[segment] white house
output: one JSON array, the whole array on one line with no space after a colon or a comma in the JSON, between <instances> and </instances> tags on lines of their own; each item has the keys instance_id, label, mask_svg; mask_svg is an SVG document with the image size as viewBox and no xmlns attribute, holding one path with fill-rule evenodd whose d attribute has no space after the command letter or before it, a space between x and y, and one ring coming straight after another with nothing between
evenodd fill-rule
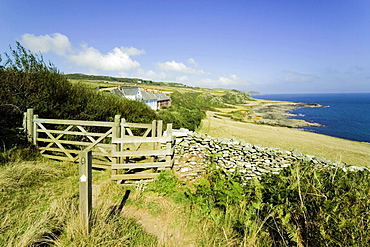
<instances>
[{"instance_id":1,"label":"white house","mask_svg":"<svg viewBox=\"0 0 370 247\"><path fill-rule=\"evenodd\" d=\"M148 91L144 91L140 92L142 93L142 99L151 109L155 110L159 109L157 107L157 99L156 95Z\"/></svg>"},{"instance_id":2,"label":"white house","mask_svg":"<svg viewBox=\"0 0 370 247\"><path fill-rule=\"evenodd\" d=\"M156 110L161 108L170 106L171 102L171 98L168 96L162 93L153 93L149 91L141 91L139 87L119 87L111 92L121 97L125 97L129 99L134 100L142 101L148 105L151 109Z\"/></svg>"}]
</instances>

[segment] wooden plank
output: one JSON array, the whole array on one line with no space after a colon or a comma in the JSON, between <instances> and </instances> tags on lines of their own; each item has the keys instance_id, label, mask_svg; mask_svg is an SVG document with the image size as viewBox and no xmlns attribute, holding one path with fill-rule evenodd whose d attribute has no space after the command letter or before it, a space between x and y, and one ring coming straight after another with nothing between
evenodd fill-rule
<instances>
[{"instance_id":1,"label":"wooden plank","mask_svg":"<svg viewBox=\"0 0 370 247\"><path fill-rule=\"evenodd\" d=\"M112 152L112 157L116 157L120 156L122 157L139 156L149 156L153 155L157 156L164 155L171 155L174 151L173 147L169 150L151 150L133 151L114 152Z\"/></svg>"},{"instance_id":2,"label":"wooden plank","mask_svg":"<svg viewBox=\"0 0 370 247\"><path fill-rule=\"evenodd\" d=\"M63 140L59 140L59 143L64 144L78 145L83 146L87 146L91 145L91 142L87 142L73 141ZM109 144L99 143L95 146L102 147L110 148L115 145ZM37 138L37 141L44 142L53 142L53 140L45 138Z\"/></svg>"},{"instance_id":3,"label":"wooden plank","mask_svg":"<svg viewBox=\"0 0 370 247\"><path fill-rule=\"evenodd\" d=\"M63 152L60 148L50 148L44 147L40 147L37 149L44 151L43 153L45 153L45 151L58 152L64 153ZM111 157L111 155L110 153L94 152L93 150L93 154L94 156L109 157L107 158ZM78 154L83 150L79 150L67 149L69 153Z\"/></svg>"},{"instance_id":4,"label":"wooden plank","mask_svg":"<svg viewBox=\"0 0 370 247\"><path fill-rule=\"evenodd\" d=\"M156 168L163 167L169 167L171 166L171 162L149 162L147 163L134 163L116 164L112 164L111 168L114 169L127 169L144 168L153 168L158 167Z\"/></svg>"},{"instance_id":5,"label":"wooden plank","mask_svg":"<svg viewBox=\"0 0 370 247\"><path fill-rule=\"evenodd\" d=\"M112 127L114 126L114 122L95 121L76 120L71 120L55 119L51 119L38 118L35 122L43 123L48 124L70 125L92 126L103 127Z\"/></svg>"},{"instance_id":6,"label":"wooden plank","mask_svg":"<svg viewBox=\"0 0 370 247\"><path fill-rule=\"evenodd\" d=\"M113 140L112 139L112 143L121 143L125 144L132 143L155 143L159 142L164 143L170 141L171 141L172 138L167 136L165 137L147 137L131 136L127 136L123 138L117 138Z\"/></svg>"},{"instance_id":7,"label":"wooden plank","mask_svg":"<svg viewBox=\"0 0 370 247\"><path fill-rule=\"evenodd\" d=\"M73 131L55 130L48 130L49 133L57 134L68 135L84 136L88 136L97 137L104 135L106 133L101 133L85 132ZM38 129L37 132L41 133L45 133L45 131L41 129ZM110 135L106 137L111 137L111 135ZM72 127L74 126L72 125L71 125Z\"/></svg>"},{"instance_id":8,"label":"wooden plank","mask_svg":"<svg viewBox=\"0 0 370 247\"><path fill-rule=\"evenodd\" d=\"M112 180L124 180L139 179L143 179L156 178L161 174L159 173L139 173L137 174L119 174L113 175L111 176Z\"/></svg>"},{"instance_id":9,"label":"wooden plank","mask_svg":"<svg viewBox=\"0 0 370 247\"><path fill-rule=\"evenodd\" d=\"M142 128L151 128L151 124L137 123L127 123L127 122L123 125L123 127Z\"/></svg>"}]
</instances>

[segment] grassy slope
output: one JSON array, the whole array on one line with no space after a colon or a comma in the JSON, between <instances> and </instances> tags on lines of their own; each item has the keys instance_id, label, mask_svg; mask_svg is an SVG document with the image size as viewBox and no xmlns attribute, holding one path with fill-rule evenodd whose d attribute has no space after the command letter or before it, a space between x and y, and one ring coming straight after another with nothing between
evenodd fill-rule
<instances>
[{"instance_id":1,"label":"grassy slope","mask_svg":"<svg viewBox=\"0 0 370 247\"><path fill-rule=\"evenodd\" d=\"M370 143L364 143L352 141L304 131L301 130L248 123L236 122L225 118L221 119L214 118L209 113L207 119L203 120L202 126L200 132L209 134L214 137L235 138L240 140L244 140L249 143L262 145L268 147L272 147L281 148L287 150L293 150L295 147L304 153L326 158L332 161L340 161L345 162L351 165L365 166L370 167Z\"/></svg>"}]
</instances>

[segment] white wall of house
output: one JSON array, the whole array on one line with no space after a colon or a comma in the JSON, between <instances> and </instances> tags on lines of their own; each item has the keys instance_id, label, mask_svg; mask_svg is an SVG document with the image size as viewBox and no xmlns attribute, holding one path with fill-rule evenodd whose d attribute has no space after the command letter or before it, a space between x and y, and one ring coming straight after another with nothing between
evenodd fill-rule
<instances>
[{"instance_id":1,"label":"white wall of house","mask_svg":"<svg viewBox=\"0 0 370 247\"><path fill-rule=\"evenodd\" d=\"M157 110L157 100L146 100L148 101L144 101L151 109L156 110Z\"/></svg>"}]
</instances>

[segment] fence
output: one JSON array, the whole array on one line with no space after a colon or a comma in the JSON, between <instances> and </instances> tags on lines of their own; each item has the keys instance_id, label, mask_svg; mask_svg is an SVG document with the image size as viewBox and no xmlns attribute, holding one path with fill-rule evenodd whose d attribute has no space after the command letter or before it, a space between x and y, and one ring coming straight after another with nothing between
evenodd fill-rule
<instances>
[{"instance_id":1,"label":"fence","mask_svg":"<svg viewBox=\"0 0 370 247\"><path fill-rule=\"evenodd\" d=\"M80 153L91 150L93 158L93 168L112 169L112 179L119 180L133 179L152 178L159 175L155 171L173 167L173 152L174 138L172 135L172 124L167 124L166 135L163 135L163 122L154 120L151 124L132 123L128 123L117 114L112 122L74 120L52 119L40 118L34 114L33 109L28 109L24 116L24 128L26 129L29 141L38 147L42 155L48 158L65 161L78 162ZM146 172L150 169L150 173Z\"/></svg>"}]
</instances>

